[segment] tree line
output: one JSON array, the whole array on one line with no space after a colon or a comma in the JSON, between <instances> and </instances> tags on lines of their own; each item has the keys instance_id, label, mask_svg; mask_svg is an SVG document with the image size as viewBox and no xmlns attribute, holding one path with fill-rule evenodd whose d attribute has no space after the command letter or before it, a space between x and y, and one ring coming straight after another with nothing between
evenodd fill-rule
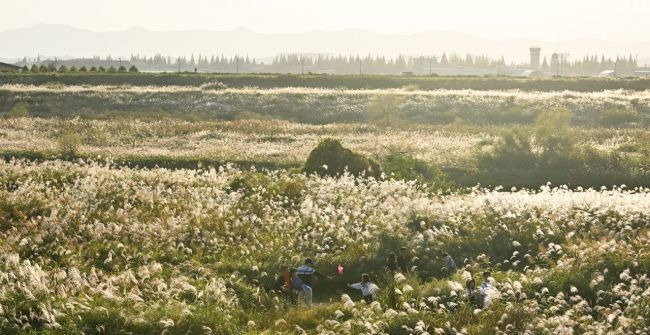
<instances>
[{"instance_id":1,"label":"tree line","mask_svg":"<svg viewBox=\"0 0 650 335\"><path fill-rule=\"evenodd\" d=\"M234 73L319 73L346 74L399 74L404 72L418 74L473 74L478 75L493 74L516 75L518 70L530 68L528 64L507 63L503 57L495 59L484 55L464 55L444 53L440 56L399 56L391 58L385 56L327 55L281 54L265 62L246 56L209 56L202 55L186 57L174 57L158 54L150 56L131 55L128 60L117 60L109 56L103 59L99 57L64 60L51 59L41 60L40 57L31 61L25 57L18 65L25 66L32 72L76 71L119 72L135 72L139 70L158 72L211 72ZM559 54L553 54L550 59L544 58L539 70L556 75L592 75L607 70L613 70L620 75L632 75L639 65L637 60L634 56L610 58L593 55L571 61Z\"/></svg>"},{"instance_id":2,"label":"tree line","mask_svg":"<svg viewBox=\"0 0 650 335\"><path fill-rule=\"evenodd\" d=\"M28 65L23 65L22 70L23 72L40 73L45 73L58 72L62 73L73 72L90 72L113 73L135 73L139 72L138 68L134 65L131 65L128 69L124 66L120 66L117 68L113 66L106 68L102 66L96 67L97 66L92 66L88 68L86 66L82 66L78 68L74 65L68 67L65 65L61 65L57 67L55 64L47 64L49 65L42 64L40 65L34 64L30 67L26 66Z\"/></svg>"}]
</instances>

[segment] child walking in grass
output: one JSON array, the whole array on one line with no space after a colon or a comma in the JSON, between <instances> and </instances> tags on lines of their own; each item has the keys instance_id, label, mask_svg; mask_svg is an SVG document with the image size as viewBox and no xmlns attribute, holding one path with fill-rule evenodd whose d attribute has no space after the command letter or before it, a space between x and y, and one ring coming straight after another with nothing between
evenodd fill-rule
<instances>
[{"instance_id":1,"label":"child walking in grass","mask_svg":"<svg viewBox=\"0 0 650 335\"><path fill-rule=\"evenodd\" d=\"M377 290L379 289L378 286L371 282L368 274L362 274L362 281L358 283L348 284L348 287L360 290L362 291L363 298L368 304L374 301Z\"/></svg>"}]
</instances>

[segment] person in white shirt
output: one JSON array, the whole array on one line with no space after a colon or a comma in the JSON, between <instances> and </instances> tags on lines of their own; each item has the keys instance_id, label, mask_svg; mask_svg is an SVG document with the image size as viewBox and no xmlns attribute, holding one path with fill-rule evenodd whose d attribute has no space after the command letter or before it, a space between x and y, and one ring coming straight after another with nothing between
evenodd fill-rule
<instances>
[{"instance_id":1,"label":"person in white shirt","mask_svg":"<svg viewBox=\"0 0 650 335\"><path fill-rule=\"evenodd\" d=\"M492 301L491 297L490 292L493 288L493 287L490 282L491 272L487 271L486 270L483 274L483 276L484 280L480 286L479 291L481 298L481 307L483 308L487 308L491 305Z\"/></svg>"},{"instance_id":2,"label":"person in white shirt","mask_svg":"<svg viewBox=\"0 0 650 335\"><path fill-rule=\"evenodd\" d=\"M370 303L374 301L376 297L376 293L378 289L378 286L371 282L368 274L362 274L362 281L358 283L348 284L348 287L355 289L361 290L364 301Z\"/></svg>"}]
</instances>

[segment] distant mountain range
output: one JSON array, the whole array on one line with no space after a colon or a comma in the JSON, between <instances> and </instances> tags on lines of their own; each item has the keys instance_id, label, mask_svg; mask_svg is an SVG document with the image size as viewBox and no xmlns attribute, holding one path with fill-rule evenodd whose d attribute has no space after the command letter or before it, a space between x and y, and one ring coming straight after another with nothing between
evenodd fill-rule
<instances>
[{"instance_id":1,"label":"distant mountain range","mask_svg":"<svg viewBox=\"0 0 650 335\"><path fill-rule=\"evenodd\" d=\"M0 32L0 59L12 60L39 55L46 57L79 57L100 56L127 57L132 54L151 55L158 53L165 55L178 56L194 54L231 56L235 54L244 55L260 59L283 53L321 53L333 55L370 54L391 57L398 55L440 55L444 52L461 54L486 55L496 58L504 56L507 61L528 62L528 47L535 45L542 48L542 56L549 58L553 52L566 53L573 57L581 58L585 55L628 56L638 56L641 64L650 61L650 41L618 42L590 39L555 41L543 41L532 39L491 40L458 33L443 31L432 31L406 35L391 35L356 29L332 31L318 31L290 34L265 34L241 28L225 31L192 30L182 31L151 31L136 27L120 31L108 32L97 32L75 28L67 25L39 24L26 28Z\"/></svg>"}]
</instances>

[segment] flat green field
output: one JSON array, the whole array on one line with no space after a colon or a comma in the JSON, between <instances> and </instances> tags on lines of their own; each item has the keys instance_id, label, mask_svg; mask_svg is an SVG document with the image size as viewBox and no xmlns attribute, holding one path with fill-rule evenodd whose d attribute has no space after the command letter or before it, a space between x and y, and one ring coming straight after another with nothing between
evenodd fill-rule
<instances>
[{"instance_id":1,"label":"flat green field","mask_svg":"<svg viewBox=\"0 0 650 335\"><path fill-rule=\"evenodd\" d=\"M587 92L622 89L627 90L643 91L650 88L650 79L640 78L623 78L561 77L549 79L538 79L511 77L447 76L404 76L382 75L342 75L308 74L304 75L284 74L180 73L124 73L71 72L67 73L44 73L40 74L26 73L13 74L9 73L0 74L0 82L7 84L41 85L54 82L70 85L121 85L144 86L199 86L206 83L220 82L232 88L253 87L266 88L293 87L361 89L378 89L401 88L407 86L428 90L445 89L506 90L518 89L528 91L574 91Z\"/></svg>"}]
</instances>

